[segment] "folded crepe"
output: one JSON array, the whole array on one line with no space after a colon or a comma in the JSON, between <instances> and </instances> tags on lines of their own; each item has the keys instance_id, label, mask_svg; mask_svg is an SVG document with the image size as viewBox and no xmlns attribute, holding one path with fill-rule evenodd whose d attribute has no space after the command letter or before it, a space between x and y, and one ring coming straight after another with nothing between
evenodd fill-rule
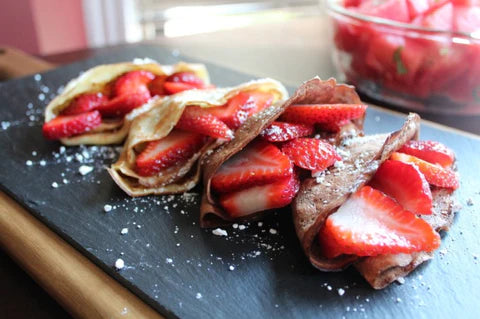
<instances>
[{"instance_id":1,"label":"folded crepe","mask_svg":"<svg viewBox=\"0 0 480 319\"><path fill-rule=\"evenodd\" d=\"M156 76L167 76L179 72L191 72L201 79L208 85L210 82L208 73L204 65L200 64L179 63L174 65L161 65L152 60L140 60L142 61L126 62L122 63L101 65L90 69L68 83L62 93L53 99L48 105L45 111L45 122L47 123L59 115L62 111L68 107L73 100L81 94L101 92L106 89L109 84L120 76L128 72L140 70L148 71L152 73ZM99 126L85 133L74 136L59 139L65 145L75 145L86 144L97 145L116 144L120 143L124 140L128 133L131 121L140 114L146 112L155 104L160 97L156 96L142 106L135 109L121 118L103 120Z\"/></svg>"},{"instance_id":2,"label":"folded crepe","mask_svg":"<svg viewBox=\"0 0 480 319\"><path fill-rule=\"evenodd\" d=\"M200 176L200 163L204 157L226 141L224 140L210 138L206 144L187 161L161 171L153 176L146 177L138 175L135 170L136 158L140 150L149 142L159 140L169 135L182 115L187 106L199 106L203 108L208 108L222 106L231 98L242 92L251 92L258 91L272 94L273 98L272 104L260 114L254 115L249 118L254 118L275 112L289 96L283 85L277 81L270 79L262 79L242 84L236 87L186 91L164 99L160 101L156 101L149 111L137 117L132 123L130 131L119 159L108 171L116 183L130 196L142 196L152 194L168 194L181 193L191 189L198 183ZM237 139L238 129L233 139Z\"/></svg>"},{"instance_id":3,"label":"folded crepe","mask_svg":"<svg viewBox=\"0 0 480 319\"><path fill-rule=\"evenodd\" d=\"M216 197L212 192L211 183L212 178L223 163L246 147L253 140L266 128L279 117L289 106L297 104L361 104L361 101L356 92L353 86L342 84L337 84L335 79L331 78L325 81L317 77L306 82L297 89L293 96L278 108L268 110L248 119L243 126L239 128L234 139L224 145L204 159L202 166L204 187L200 215L200 226L207 228L228 225L234 222L258 219L266 212L260 212L246 216L242 218L231 218L220 206ZM331 134L322 134L322 137L329 140L334 144L339 139L346 136L362 134L364 116L360 118L353 120L348 124L343 126L339 133Z\"/></svg>"},{"instance_id":4,"label":"folded crepe","mask_svg":"<svg viewBox=\"0 0 480 319\"><path fill-rule=\"evenodd\" d=\"M391 134L383 134L368 136L349 137L340 142L339 151L342 155L343 164L329 169L320 176L304 180L298 193L292 204L293 216L296 231L304 251L313 266L324 271L339 271L353 264L370 284L374 289L381 289L397 279L406 275L423 262L433 257L431 252L417 252L410 254L382 255L371 257L360 257L352 255L341 255L335 258L328 259L323 256L318 241L318 235L328 216L335 212L350 196L371 180L379 166L406 143L410 140L418 138L420 123L420 117L415 114L410 114L401 129ZM432 187L433 208L432 215L424 215L420 216L437 231L447 230L453 219L453 215L457 208L451 190Z\"/></svg>"}]
</instances>

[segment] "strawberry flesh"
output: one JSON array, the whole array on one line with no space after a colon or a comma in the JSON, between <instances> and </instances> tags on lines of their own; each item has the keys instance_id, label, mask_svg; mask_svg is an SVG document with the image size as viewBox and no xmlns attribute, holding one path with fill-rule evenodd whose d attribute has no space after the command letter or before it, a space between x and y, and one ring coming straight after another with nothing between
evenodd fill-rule
<instances>
[{"instance_id":1,"label":"strawberry flesh","mask_svg":"<svg viewBox=\"0 0 480 319\"><path fill-rule=\"evenodd\" d=\"M279 180L292 174L292 164L287 156L282 153L275 145L258 139L224 163L221 166L212 178L211 183L213 190L220 193L226 193L248 188L254 186L268 184Z\"/></svg>"},{"instance_id":2,"label":"strawberry flesh","mask_svg":"<svg viewBox=\"0 0 480 319\"><path fill-rule=\"evenodd\" d=\"M248 117L259 112L268 107L272 104L274 98L272 94L258 91L253 91L249 92L241 92L229 99L225 105L217 107L209 108L208 112L216 116L231 128L236 129L244 123Z\"/></svg>"},{"instance_id":3,"label":"strawberry flesh","mask_svg":"<svg viewBox=\"0 0 480 319\"><path fill-rule=\"evenodd\" d=\"M194 73L192 72L176 72L166 78L166 82L180 83L189 84L197 88L203 88L205 85L204 81Z\"/></svg>"},{"instance_id":4,"label":"strawberry flesh","mask_svg":"<svg viewBox=\"0 0 480 319\"><path fill-rule=\"evenodd\" d=\"M223 122L215 116L204 111L201 107L197 106L188 106L184 111L180 119L176 125L177 128L205 135L216 138L227 140L231 140L233 137L233 133L231 129Z\"/></svg>"},{"instance_id":5,"label":"strawberry flesh","mask_svg":"<svg viewBox=\"0 0 480 319\"><path fill-rule=\"evenodd\" d=\"M48 139L54 140L84 133L100 125L102 122L101 114L97 111L92 111L90 112L73 115L60 115L56 117L50 121L44 124L42 130L44 136Z\"/></svg>"},{"instance_id":6,"label":"strawberry flesh","mask_svg":"<svg viewBox=\"0 0 480 319\"><path fill-rule=\"evenodd\" d=\"M407 163L412 163L416 165L425 177L428 183L435 186L439 187L457 189L459 186L459 181L457 175L452 169L435 164L430 163L414 156L409 155L396 152L391 155L390 159L400 161Z\"/></svg>"},{"instance_id":7,"label":"strawberry flesh","mask_svg":"<svg viewBox=\"0 0 480 319\"><path fill-rule=\"evenodd\" d=\"M150 92L151 96L163 96L167 94L167 93L164 86L166 80L166 76L157 76L148 84L148 88Z\"/></svg>"},{"instance_id":8,"label":"strawberry flesh","mask_svg":"<svg viewBox=\"0 0 480 319\"><path fill-rule=\"evenodd\" d=\"M311 138L297 138L285 143L282 147L282 152L288 156L295 165L308 170L317 171L321 171L334 164L337 160L341 160L341 158L337 153L332 145L319 139Z\"/></svg>"},{"instance_id":9,"label":"strawberry flesh","mask_svg":"<svg viewBox=\"0 0 480 319\"><path fill-rule=\"evenodd\" d=\"M135 93L140 93L146 91L148 91L147 84L152 81L156 76L152 73L147 71L141 70L134 71L128 72L121 76L117 78L113 85L113 97L120 96Z\"/></svg>"},{"instance_id":10,"label":"strawberry flesh","mask_svg":"<svg viewBox=\"0 0 480 319\"><path fill-rule=\"evenodd\" d=\"M148 90L144 90L137 92L123 95L116 97L101 105L97 108L100 113L105 117L120 117L125 115L130 112L134 109L148 102L151 96Z\"/></svg>"},{"instance_id":11,"label":"strawberry flesh","mask_svg":"<svg viewBox=\"0 0 480 319\"><path fill-rule=\"evenodd\" d=\"M421 251L431 252L440 246L440 237L427 222L419 218L413 213L405 210L391 198L381 192L365 185L358 192L354 194L334 213L329 216L319 234L319 240L324 256L328 258L334 258L343 254L362 256L374 256L386 254L411 253Z\"/></svg>"},{"instance_id":12,"label":"strawberry flesh","mask_svg":"<svg viewBox=\"0 0 480 319\"><path fill-rule=\"evenodd\" d=\"M314 134L314 129L313 125L301 124L295 124L283 122L273 122L270 126L266 128L261 132L261 136L266 140L270 142L285 142L293 139L299 137L308 136Z\"/></svg>"},{"instance_id":13,"label":"strawberry flesh","mask_svg":"<svg viewBox=\"0 0 480 319\"><path fill-rule=\"evenodd\" d=\"M405 209L417 214L432 214L432 195L429 185L424 176L415 165L398 161L390 160L386 160L379 168L370 184L374 188L381 191L394 199Z\"/></svg>"},{"instance_id":14,"label":"strawberry flesh","mask_svg":"<svg viewBox=\"0 0 480 319\"><path fill-rule=\"evenodd\" d=\"M61 112L61 115L73 115L80 114L92 111L96 109L101 105L108 101L107 97L101 93L85 93L87 94L82 94L78 96L72 101L68 107Z\"/></svg>"},{"instance_id":15,"label":"strawberry flesh","mask_svg":"<svg viewBox=\"0 0 480 319\"><path fill-rule=\"evenodd\" d=\"M404 145L398 152L403 153L417 157L425 161L435 164L439 164L444 167L449 167L453 164L455 157L454 152L443 144L435 141L417 141L411 140Z\"/></svg>"},{"instance_id":16,"label":"strawberry flesh","mask_svg":"<svg viewBox=\"0 0 480 319\"><path fill-rule=\"evenodd\" d=\"M299 180L295 174L291 174L291 175L270 184L256 186L235 192L224 194L220 196L219 201L220 204L231 218L238 218L262 211L276 208L280 208L289 205L295 196L299 189Z\"/></svg>"},{"instance_id":17,"label":"strawberry flesh","mask_svg":"<svg viewBox=\"0 0 480 319\"><path fill-rule=\"evenodd\" d=\"M161 171L162 170L183 162L190 158L203 147L207 140L207 139L204 135L178 130L173 130L170 134L160 140L149 142L141 153L136 157L136 172L141 176L151 176Z\"/></svg>"},{"instance_id":18,"label":"strawberry flesh","mask_svg":"<svg viewBox=\"0 0 480 319\"><path fill-rule=\"evenodd\" d=\"M310 124L338 123L345 120L349 120L359 118L364 114L367 107L366 105L358 104L311 104L307 105L291 105L282 115L281 119L287 122Z\"/></svg>"},{"instance_id":19,"label":"strawberry flesh","mask_svg":"<svg viewBox=\"0 0 480 319\"><path fill-rule=\"evenodd\" d=\"M178 93L189 90L195 89L198 88L194 85L186 83L176 82L165 82L164 85L165 92L169 95L175 94Z\"/></svg>"}]
</instances>

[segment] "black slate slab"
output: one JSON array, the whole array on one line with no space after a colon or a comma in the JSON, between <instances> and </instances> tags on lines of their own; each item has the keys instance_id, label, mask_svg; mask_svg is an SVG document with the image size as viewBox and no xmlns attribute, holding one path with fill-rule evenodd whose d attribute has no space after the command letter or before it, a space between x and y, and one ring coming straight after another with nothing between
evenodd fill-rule
<instances>
[{"instance_id":1,"label":"black slate slab","mask_svg":"<svg viewBox=\"0 0 480 319\"><path fill-rule=\"evenodd\" d=\"M340 317L367 318L418 318L477 317L480 297L480 240L478 235L480 204L479 186L480 172L479 158L480 140L426 125L422 125L422 138L439 140L454 149L458 157L458 168L462 178L458 198L464 207L457 216L453 229L444 237L442 246L433 260L420 267L406 279L403 285L394 283L385 290L375 291L353 270L337 273L322 273L312 268L303 255L294 232L289 211L281 210L266 219L261 226L256 223L226 228L228 237L220 237L198 227L199 190L180 196L165 196L130 199L112 182L104 168L114 160L119 150L113 147L76 147L63 149L58 143L44 140L41 134L44 107L62 85L82 71L97 64L129 60L135 57L152 57L163 63L173 63L186 57L151 46L137 46L122 49L34 77L29 77L0 84L0 187L26 207L35 216L50 227L113 277L167 317L198 318L239 318L276 317L285 318ZM366 124L367 133L387 132L400 127L403 117L369 108ZM208 65L213 82L222 86L238 84L253 77L213 65ZM122 258L127 266L118 273L113 266L117 258ZM84 176L77 171L81 165L93 166L93 172ZM109 213L103 211L106 204L114 207ZM128 234L121 235L122 228L128 228Z\"/></svg>"}]
</instances>

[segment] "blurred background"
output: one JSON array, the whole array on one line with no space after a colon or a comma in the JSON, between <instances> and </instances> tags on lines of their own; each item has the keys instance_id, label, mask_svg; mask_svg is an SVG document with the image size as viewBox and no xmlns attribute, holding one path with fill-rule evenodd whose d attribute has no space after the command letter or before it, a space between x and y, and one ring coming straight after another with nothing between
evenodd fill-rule
<instances>
[{"instance_id":1,"label":"blurred background","mask_svg":"<svg viewBox=\"0 0 480 319\"><path fill-rule=\"evenodd\" d=\"M269 1L255 0L236 1L232 0L216 1L210 0L39 0L2 0L0 14L0 45L13 47L35 55L47 55L80 49L135 42L165 37L172 38L238 28L252 25L286 21L290 19L314 14L319 12L319 0L273 0Z\"/></svg>"}]
</instances>

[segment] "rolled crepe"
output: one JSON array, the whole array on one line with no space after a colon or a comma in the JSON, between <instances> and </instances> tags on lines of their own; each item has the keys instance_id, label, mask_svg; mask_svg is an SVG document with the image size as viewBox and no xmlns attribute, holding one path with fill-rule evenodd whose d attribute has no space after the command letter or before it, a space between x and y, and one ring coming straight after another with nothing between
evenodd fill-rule
<instances>
[{"instance_id":1,"label":"rolled crepe","mask_svg":"<svg viewBox=\"0 0 480 319\"><path fill-rule=\"evenodd\" d=\"M167 75L167 76L177 72L192 72L202 79L206 84L210 83L209 76L205 66L201 64L189 64L181 62L174 65L160 65L152 60L142 61L139 63L135 62L128 62L113 64L109 64L97 66L88 70L69 82L62 93L53 99L47 106L45 113L45 122L49 122L67 108L73 99L81 94L101 92L108 84L123 74L131 71L142 70L148 71L158 76ZM130 126L131 121L139 115L149 110L152 106L156 104L159 97L154 97L144 105L133 110L122 118L111 120L104 120L101 125L92 130L87 133L60 139L61 143L65 145L74 145L87 144L96 145L117 144L122 142L127 136Z\"/></svg>"},{"instance_id":2,"label":"rolled crepe","mask_svg":"<svg viewBox=\"0 0 480 319\"><path fill-rule=\"evenodd\" d=\"M227 225L238 221L251 220L260 218L264 212L255 213L242 218L232 219L221 207L211 189L211 180L222 164L245 147L284 112L290 105L299 104L332 104L336 103L353 104L362 104L353 86L341 84L337 84L334 78L323 81L317 77L306 82L297 89L293 96L278 108L268 110L248 119L243 126L239 128L233 140L223 145L216 151L208 156L203 162L202 167L203 171L204 191L202 199L200 217L200 226L206 228ZM323 137L330 140L334 143L343 136L352 135L362 135L364 117L352 121L350 125L344 126L340 132L336 134L332 134Z\"/></svg>"},{"instance_id":3,"label":"rolled crepe","mask_svg":"<svg viewBox=\"0 0 480 319\"><path fill-rule=\"evenodd\" d=\"M333 213L354 193L370 181L378 168L394 152L401 148L407 141L418 138L420 119L418 115L412 113L408 117L402 128L394 133L350 138L344 139L339 146L339 152L343 158L342 164L332 167L316 178L311 178L303 181L300 190L292 204L293 216L296 232L305 253L314 267L324 271L340 271L353 263L373 288L379 289L384 287L398 278L406 275L420 264L432 257L432 253L420 252L409 254L385 255L363 258L352 255L343 255L330 259L325 258L322 254L318 242L318 234L329 215ZM432 192L433 200L433 214L421 216L437 231L448 229L452 221L456 206L450 190L433 188Z\"/></svg>"},{"instance_id":4,"label":"rolled crepe","mask_svg":"<svg viewBox=\"0 0 480 319\"><path fill-rule=\"evenodd\" d=\"M148 142L158 140L168 135L180 118L185 107L195 105L206 108L224 105L228 100L241 92L258 91L271 93L274 97L273 104L261 114L275 113L289 95L283 85L277 81L270 79L262 79L243 84L235 87L204 90L193 90L183 92L156 102L149 111L137 117L133 122L126 142L119 159L108 171L116 183L130 196L142 196L152 194L168 194L181 193L191 189L197 184L200 176L200 163L205 155L211 152L225 141L211 138L199 151L186 162L169 168L151 177L145 177L138 175L135 171L135 163L138 150ZM238 130L233 139L237 139ZM251 117L256 118L257 114Z\"/></svg>"}]
</instances>

